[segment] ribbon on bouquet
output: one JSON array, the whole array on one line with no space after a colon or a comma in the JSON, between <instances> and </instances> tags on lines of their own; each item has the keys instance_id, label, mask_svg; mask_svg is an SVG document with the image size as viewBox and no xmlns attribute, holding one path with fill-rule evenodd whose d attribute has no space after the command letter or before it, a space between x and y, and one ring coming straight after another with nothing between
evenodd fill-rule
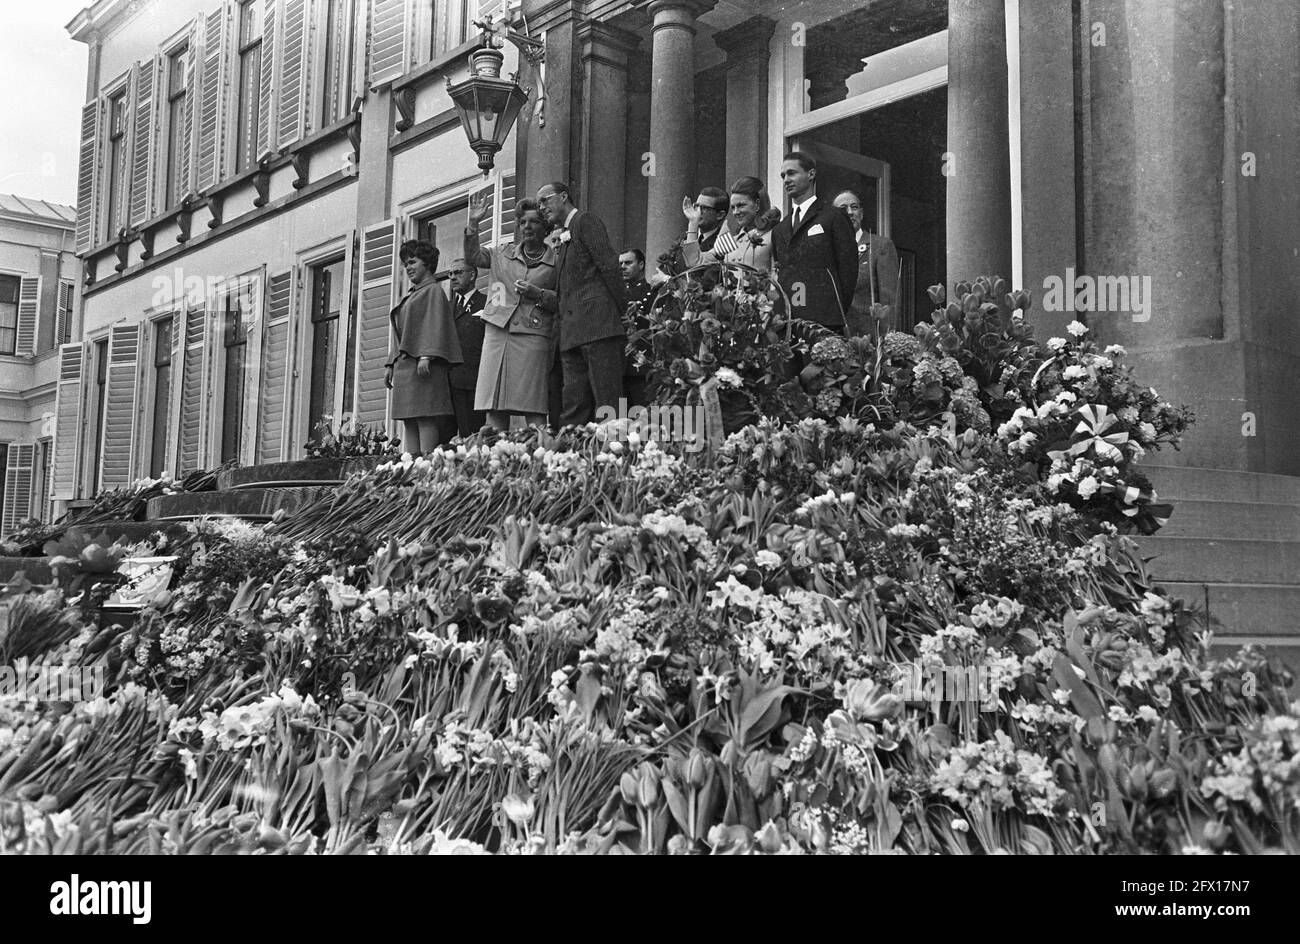
<instances>
[{"instance_id":1,"label":"ribbon on bouquet","mask_svg":"<svg viewBox=\"0 0 1300 944\"><path fill-rule=\"evenodd\" d=\"M1173 511L1172 504L1151 504L1157 496L1154 491L1120 483L1102 482L1098 489L1098 493L1115 493L1120 494L1124 507L1122 511L1125 516L1133 517L1144 511L1148 513L1159 527L1164 527Z\"/></svg>"},{"instance_id":2,"label":"ribbon on bouquet","mask_svg":"<svg viewBox=\"0 0 1300 944\"><path fill-rule=\"evenodd\" d=\"M711 377L699 386L699 390L704 413L706 440L712 448L716 448L722 444L726 437L719 393L719 383L716 377Z\"/></svg>"},{"instance_id":3,"label":"ribbon on bouquet","mask_svg":"<svg viewBox=\"0 0 1300 944\"><path fill-rule=\"evenodd\" d=\"M1118 446L1128 441L1128 433L1123 431L1112 433L1105 432L1118 423L1118 418L1109 412L1108 406L1086 404L1077 411L1082 418L1074 430L1072 435L1086 437L1072 443L1067 450L1059 450L1047 453L1052 460L1066 460L1070 457L1081 456L1093 449L1100 458L1120 462L1124 456Z\"/></svg>"}]
</instances>

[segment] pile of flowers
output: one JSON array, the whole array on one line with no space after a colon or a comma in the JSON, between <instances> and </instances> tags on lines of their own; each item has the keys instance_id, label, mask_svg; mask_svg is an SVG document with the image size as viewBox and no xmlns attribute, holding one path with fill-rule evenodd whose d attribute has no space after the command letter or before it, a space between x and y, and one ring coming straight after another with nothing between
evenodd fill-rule
<instances>
[{"instance_id":1,"label":"pile of flowers","mask_svg":"<svg viewBox=\"0 0 1300 944\"><path fill-rule=\"evenodd\" d=\"M0 848L23 852L432 853L1043 853L1300 851L1300 703L1287 701L1288 677L1253 650L1216 662L1194 613L1153 585L1131 538L1084 508L1048 497L1037 474L994 433L844 417L749 425L706 456L667 443L611 441L593 428L477 437L428 459L398 458L345 483L331 498L268 525L200 521L175 548L177 582L154 596L134 626L101 628L60 590L22 595L22 614L0 654L29 666L102 667L106 690L71 705L0 696ZM975 688L928 687L927 679L969 679Z\"/></svg>"}]
</instances>

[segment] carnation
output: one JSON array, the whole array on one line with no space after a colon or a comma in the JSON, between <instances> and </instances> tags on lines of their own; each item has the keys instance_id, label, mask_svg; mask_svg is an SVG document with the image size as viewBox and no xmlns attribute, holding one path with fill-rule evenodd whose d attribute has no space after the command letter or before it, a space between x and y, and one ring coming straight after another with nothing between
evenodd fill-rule
<instances>
[{"instance_id":1,"label":"carnation","mask_svg":"<svg viewBox=\"0 0 1300 944\"><path fill-rule=\"evenodd\" d=\"M1126 350L1123 346L1116 344L1111 344L1104 349L1104 353L1108 356L1115 357L1121 357L1126 355Z\"/></svg>"},{"instance_id":2,"label":"carnation","mask_svg":"<svg viewBox=\"0 0 1300 944\"><path fill-rule=\"evenodd\" d=\"M1095 477L1089 475L1080 480L1077 485L1077 492L1081 498L1087 499L1097 492L1099 484Z\"/></svg>"},{"instance_id":3,"label":"carnation","mask_svg":"<svg viewBox=\"0 0 1300 944\"><path fill-rule=\"evenodd\" d=\"M1076 320L1071 322L1067 327L1067 331L1072 335L1076 337L1081 337L1089 331L1088 327L1080 321Z\"/></svg>"},{"instance_id":4,"label":"carnation","mask_svg":"<svg viewBox=\"0 0 1300 944\"><path fill-rule=\"evenodd\" d=\"M1064 338L1058 337L1052 337L1047 342L1047 347L1054 352L1059 352L1064 348L1067 342Z\"/></svg>"},{"instance_id":5,"label":"carnation","mask_svg":"<svg viewBox=\"0 0 1300 944\"><path fill-rule=\"evenodd\" d=\"M742 379L738 373L731 368L723 367L718 370L714 376L719 384L730 387L737 388L742 387Z\"/></svg>"},{"instance_id":6,"label":"carnation","mask_svg":"<svg viewBox=\"0 0 1300 944\"><path fill-rule=\"evenodd\" d=\"M1063 372L1063 376L1065 380L1082 379L1088 375L1087 369L1080 365L1071 365L1066 367Z\"/></svg>"}]
</instances>

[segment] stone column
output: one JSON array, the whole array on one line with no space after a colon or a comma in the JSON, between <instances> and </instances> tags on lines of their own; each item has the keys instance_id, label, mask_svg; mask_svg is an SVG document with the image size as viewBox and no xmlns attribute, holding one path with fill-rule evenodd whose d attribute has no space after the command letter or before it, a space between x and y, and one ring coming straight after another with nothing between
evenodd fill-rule
<instances>
[{"instance_id":1,"label":"stone column","mask_svg":"<svg viewBox=\"0 0 1300 944\"><path fill-rule=\"evenodd\" d=\"M603 22L589 21L579 27L577 33L581 49L583 117L577 176L578 194L582 206L596 214L605 224L616 249L622 248L625 231L623 227L625 202L626 152L628 112L628 58L639 42L637 35Z\"/></svg>"},{"instance_id":2,"label":"stone column","mask_svg":"<svg viewBox=\"0 0 1300 944\"><path fill-rule=\"evenodd\" d=\"M642 171L644 155L650 151L650 115L651 77L650 58L643 49L630 54L627 78L627 128L625 147L624 210L623 230L626 243L636 243L636 248L646 249L640 243L644 238L647 226L648 178ZM656 261L648 255L646 268L652 272Z\"/></svg>"},{"instance_id":3,"label":"stone column","mask_svg":"<svg viewBox=\"0 0 1300 944\"><path fill-rule=\"evenodd\" d=\"M715 34L714 42L727 53L726 180L725 187L746 174L764 179L767 170L768 94L769 47L777 23L766 16L754 16L733 27Z\"/></svg>"},{"instance_id":4,"label":"stone column","mask_svg":"<svg viewBox=\"0 0 1300 944\"><path fill-rule=\"evenodd\" d=\"M573 105L580 90L578 62L580 51L577 30L581 4L575 0L555 4L542 0L525 0L523 7L532 36L545 36L546 50L544 69L545 100L542 126L534 123L518 136L516 155L522 195L534 196L542 185L551 181L562 181L573 185L575 142L581 125L574 120ZM520 83L534 88L534 94L521 112L518 122L532 121L538 88L536 68L520 58ZM586 195L579 191L578 198L584 200Z\"/></svg>"},{"instance_id":5,"label":"stone column","mask_svg":"<svg viewBox=\"0 0 1300 944\"><path fill-rule=\"evenodd\" d=\"M686 229L680 208L683 196L694 195L694 93L695 73L694 42L696 18L714 7L715 0L651 0L647 10L653 17L651 115L651 150L654 160L654 173L650 175L645 253L651 259L666 249Z\"/></svg>"},{"instance_id":6,"label":"stone column","mask_svg":"<svg viewBox=\"0 0 1300 944\"><path fill-rule=\"evenodd\" d=\"M1020 99L1022 226L1022 285L1014 286L1032 291L1035 304L1031 316L1038 339L1065 335L1066 324L1074 318L1069 312L1043 310L1042 299L1052 277L1063 280L1069 267L1084 272L1078 238L1074 109L1061 104L1073 100L1075 72L1062 66L1072 61L1074 40L1071 0L1038 0L1020 5Z\"/></svg>"},{"instance_id":7,"label":"stone column","mask_svg":"<svg viewBox=\"0 0 1300 944\"><path fill-rule=\"evenodd\" d=\"M1008 80L1004 4L987 0L949 0L948 168L946 210L947 244L947 285L985 275L1011 277L1010 171L1008 125Z\"/></svg>"}]
</instances>

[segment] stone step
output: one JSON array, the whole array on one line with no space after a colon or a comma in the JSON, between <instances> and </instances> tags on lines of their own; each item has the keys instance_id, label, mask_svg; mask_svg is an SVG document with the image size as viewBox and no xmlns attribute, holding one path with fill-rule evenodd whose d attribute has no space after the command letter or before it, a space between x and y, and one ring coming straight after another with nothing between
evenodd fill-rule
<instances>
[{"instance_id":1,"label":"stone step","mask_svg":"<svg viewBox=\"0 0 1300 944\"><path fill-rule=\"evenodd\" d=\"M1139 539L1143 557L1155 557L1147 564L1149 573L1162 582L1193 582L1243 584L1300 584L1300 542L1188 537L1166 537L1158 535Z\"/></svg>"},{"instance_id":2,"label":"stone step","mask_svg":"<svg viewBox=\"0 0 1300 944\"><path fill-rule=\"evenodd\" d=\"M52 582L53 576L48 557L31 557L0 557L0 584L7 583L21 573L33 584L48 584Z\"/></svg>"},{"instance_id":3,"label":"stone step","mask_svg":"<svg viewBox=\"0 0 1300 944\"><path fill-rule=\"evenodd\" d=\"M1216 634L1211 647L1211 657L1218 659L1234 656L1240 648L1246 645L1258 645L1263 647L1267 658L1273 663L1279 662L1291 673L1295 680L1300 680L1300 638L1282 639L1267 637L1236 635L1221 635ZM1294 680L1290 690L1292 697L1296 695L1298 687Z\"/></svg>"},{"instance_id":4,"label":"stone step","mask_svg":"<svg viewBox=\"0 0 1300 944\"><path fill-rule=\"evenodd\" d=\"M237 517L254 521L270 520L277 511L283 509L291 513L311 502L331 496L335 488L331 487L258 488L250 487L227 491L184 493L153 498L148 501L147 512L150 521L176 521L208 516Z\"/></svg>"},{"instance_id":5,"label":"stone step","mask_svg":"<svg viewBox=\"0 0 1300 944\"><path fill-rule=\"evenodd\" d=\"M1170 581L1161 584L1170 594L1209 611L1216 634L1249 635L1265 637L1300 637L1300 584L1235 584L1219 582L1199 583Z\"/></svg>"},{"instance_id":6,"label":"stone step","mask_svg":"<svg viewBox=\"0 0 1300 944\"><path fill-rule=\"evenodd\" d=\"M1300 477L1292 476L1238 471L1141 464L1138 469L1150 478L1161 500L1185 500L1256 502L1275 504L1300 505Z\"/></svg>"},{"instance_id":7,"label":"stone step","mask_svg":"<svg viewBox=\"0 0 1300 944\"><path fill-rule=\"evenodd\" d=\"M132 544L152 538L160 532L170 537L180 537L186 532L184 522L154 521L119 521L117 522L99 522L87 524L76 524L72 526L95 537L106 532L110 541L123 544Z\"/></svg>"},{"instance_id":8,"label":"stone step","mask_svg":"<svg viewBox=\"0 0 1300 944\"><path fill-rule=\"evenodd\" d=\"M367 472L392 457L365 457L346 459L309 459L225 469L217 474L217 487L221 490L238 490L250 488L268 488L340 484L350 476L359 472Z\"/></svg>"},{"instance_id":9,"label":"stone step","mask_svg":"<svg viewBox=\"0 0 1300 944\"><path fill-rule=\"evenodd\" d=\"M1288 541L1300 541L1300 505L1244 501L1228 501L1172 499L1174 510L1168 522L1158 533L1159 537L1195 537L1225 539L1250 539Z\"/></svg>"}]
</instances>

